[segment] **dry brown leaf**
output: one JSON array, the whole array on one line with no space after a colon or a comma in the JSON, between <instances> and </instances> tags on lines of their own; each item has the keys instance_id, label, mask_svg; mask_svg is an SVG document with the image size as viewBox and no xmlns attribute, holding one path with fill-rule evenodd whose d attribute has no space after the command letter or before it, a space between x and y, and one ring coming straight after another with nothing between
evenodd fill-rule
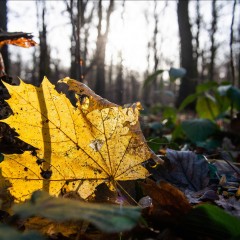
<instances>
[{"instance_id":1,"label":"dry brown leaf","mask_svg":"<svg viewBox=\"0 0 240 240\"><path fill-rule=\"evenodd\" d=\"M191 206L184 194L179 190L171 184L164 181L160 181L158 184L155 182L149 179L147 179L146 183L141 183L144 193L152 198L153 208L152 212L156 211L160 211L159 210L165 213L166 215L171 216L180 216L187 213L191 208Z\"/></svg>"},{"instance_id":2,"label":"dry brown leaf","mask_svg":"<svg viewBox=\"0 0 240 240\"><path fill-rule=\"evenodd\" d=\"M34 40L28 38L20 37L22 38L12 39L0 41L0 48L4 45L8 44L13 45L20 46L18 47L28 48L34 46L38 45L37 44Z\"/></svg>"}]
</instances>

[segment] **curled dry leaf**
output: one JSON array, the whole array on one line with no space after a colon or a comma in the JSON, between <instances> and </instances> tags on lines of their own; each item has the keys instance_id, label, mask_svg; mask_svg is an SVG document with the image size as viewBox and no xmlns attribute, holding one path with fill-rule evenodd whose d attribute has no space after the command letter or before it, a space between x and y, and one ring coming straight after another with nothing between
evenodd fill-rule
<instances>
[{"instance_id":1,"label":"curled dry leaf","mask_svg":"<svg viewBox=\"0 0 240 240\"><path fill-rule=\"evenodd\" d=\"M139 112L136 106L125 108L111 103L96 95L86 86L68 78L64 79L71 89L75 91L77 100L77 107L76 109L64 95L57 92L52 84L45 78L40 88L21 82L20 86L5 84L12 97L7 101L15 113L4 121L16 130L22 140L38 149L32 153L26 152L20 155L5 155L5 159L0 165L2 172L2 181L8 180L13 185L10 189L11 194L19 201L26 199L35 190L43 189L51 194L58 195L63 187L67 185L68 191L77 191L84 199L94 192L95 187L104 182L108 183L111 189L116 189L118 181L127 180L143 179L148 175L148 171L142 166L142 162L148 160L152 155L141 132L138 120Z\"/></svg>"},{"instance_id":2,"label":"curled dry leaf","mask_svg":"<svg viewBox=\"0 0 240 240\"><path fill-rule=\"evenodd\" d=\"M0 41L0 48L4 45L8 44L15 45L20 47L27 48L37 45L37 44L34 40L23 37L21 37L16 39L12 39L4 40Z\"/></svg>"},{"instance_id":3,"label":"curled dry leaf","mask_svg":"<svg viewBox=\"0 0 240 240\"><path fill-rule=\"evenodd\" d=\"M148 178L146 183L141 183L144 193L152 198L153 210L153 212L156 211L160 210L169 216L180 216L184 214L185 214L191 210L191 206L184 194L179 190L171 184L164 181L160 181L158 184L155 182L149 179Z\"/></svg>"}]
</instances>

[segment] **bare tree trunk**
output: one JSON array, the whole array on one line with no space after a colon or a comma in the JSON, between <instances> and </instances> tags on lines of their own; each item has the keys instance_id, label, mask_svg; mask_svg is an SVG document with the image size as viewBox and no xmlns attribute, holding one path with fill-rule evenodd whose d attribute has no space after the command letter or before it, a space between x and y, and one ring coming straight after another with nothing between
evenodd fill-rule
<instances>
[{"instance_id":1,"label":"bare tree trunk","mask_svg":"<svg viewBox=\"0 0 240 240\"><path fill-rule=\"evenodd\" d=\"M189 21L188 6L189 1L187 0L185 1L179 0L177 8L178 20L180 39L181 51L180 58L181 62L181 66L186 69L187 73L182 79L179 91L179 94L178 99L176 105L179 106L184 99L195 91L196 82L197 74L197 68L195 60L193 56L193 51L192 38L193 40L190 23Z\"/></svg>"},{"instance_id":2,"label":"bare tree trunk","mask_svg":"<svg viewBox=\"0 0 240 240\"><path fill-rule=\"evenodd\" d=\"M7 6L7 0L1 0L0 3L0 29L7 31L7 20L8 22L7 13L8 13ZM5 72L8 73L9 71L9 63L10 59L9 58L8 49L7 45L6 45L1 48L1 52L4 62L5 68Z\"/></svg>"},{"instance_id":3,"label":"bare tree trunk","mask_svg":"<svg viewBox=\"0 0 240 240\"><path fill-rule=\"evenodd\" d=\"M201 23L202 17L200 13L200 0L197 0L196 3L196 17L197 15L196 22L197 30L195 38L196 43L195 48L195 59L197 67L198 67L199 62L199 58L200 52L199 54L200 49L199 48L200 44L199 39L200 33Z\"/></svg>"},{"instance_id":4,"label":"bare tree trunk","mask_svg":"<svg viewBox=\"0 0 240 240\"><path fill-rule=\"evenodd\" d=\"M124 104L123 103L123 94L124 90L123 77L123 66L122 64L123 60L122 56L122 52L119 52L119 58L120 62L119 60L118 71L116 81L116 86L115 84L116 90L116 103L120 105Z\"/></svg>"},{"instance_id":5,"label":"bare tree trunk","mask_svg":"<svg viewBox=\"0 0 240 240\"><path fill-rule=\"evenodd\" d=\"M42 80L43 80L44 76L49 76L50 74L50 59L48 46L47 41L47 31L45 19L46 8L45 1L40 2L40 1L35 2L37 3L38 21L42 23L37 25L39 26L40 45L39 43L40 47L39 67L39 73L37 85L41 84Z\"/></svg>"},{"instance_id":6,"label":"bare tree trunk","mask_svg":"<svg viewBox=\"0 0 240 240\"><path fill-rule=\"evenodd\" d=\"M107 11L106 28L104 33L102 33L102 6L102 0L99 0L98 9L98 19L99 17L98 26L98 33L96 50L96 54L97 58L96 63L97 67L96 72L96 82L95 89L96 93L105 98L105 55L107 39L109 31L111 13L113 12L114 0L110 0L109 6Z\"/></svg>"},{"instance_id":7,"label":"bare tree trunk","mask_svg":"<svg viewBox=\"0 0 240 240\"><path fill-rule=\"evenodd\" d=\"M108 70L108 94L107 98L111 101L115 100L114 99L114 97L112 93L114 92L113 87L113 56L111 56L111 60Z\"/></svg>"},{"instance_id":8,"label":"bare tree trunk","mask_svg":"<svg viewBox=\"0 0 240 240\"><path fill-rule=\"evenodd\" d=\"M89 29L90 29L87 25L92 21L93 15L93 8L88 17L86 14L86 10L89 0L76 0L78 1L71 0L69 1L65 0L66 5L70 18L72 28L71 43L71 60L70 75L71 77L80 81L83 81L85 76L92 68L93 64L86 66L87 61L88 45Z\"/></svg>"},{"instance_id":9,"label":"bare tree trunk","mask_svg":"<svg viewBox=\"0 0 240 240\"><path fill-rule=\"evenodd\" d=\"M235 16L236 0L234 0L234 2L232 12L232 16L230 35L230 64L232 79L232 84L234 87L235 83L235 69L234 64L233 47L233 31L234 33L233 29Z\"/></svg>"},{"instance_id":10,"label":"bare tree trunk","mask_svg":"<svg viewBox=\"0 0 240 240\"><path fill-rule=\"evenodd\" d=\"M238 79L237 77L238 81L238 85L237 85L239 89L240 87L240 50L237 55L237 59L238 63L237 62L238 75ZM240 24L238 27L238 32L240 33ZM240 39L237 40L240 41ZM239 35L240 38L240 34Z\"/></svg>"},{"instance_id":11,"label":"bare tree trunk","mask_svg":"<svg viewBox=\"0 0 240 240\"><path fill-rule=\"evenodd\" d=\"M158 32L158 19L159 17L157 13L157 0L154 0L154 25L153 42L154 60L154 72L156 72L158 68L159 61L158 52L157 44ZM155 93L158 88L157 79L157 77L156 77L153 82L153 102L156 102L158 99L157 94Z\"/></svg>"},{"instance_id":12,"label":"bare tree trunk","mask_svg":"<svg viewBox=\"0 0 240 240\"><path fill-rule=\"evenodd\" d=\"M146 106L150 106L151 104L151 102L149 96L151 90L151 86L149 85L147 85L142 88L141 95L142 100L143 98L143 102ZM144 74L144 79L145 79L149 76L150 66L150 61L151 45L151 41L149 40L147 44L147 69L145 73ZM149 12L147 8L144 14L147 25L149 28Z\"/></svg>"},{"instance_id":13,"label":"bare tree trunk","mask_svg":"<svg viewBox=\"0 0 240 240\"><path fill-rule=\"evenodd\" d=\"M217 17L218 19L216 5L216 0L212 0L212 15L211 32L210 38L211 44L210 51L211 57L210 57L209 74L209 80L213 81L214 79L215 61L216 53L217 49L215 41L215 34L217 30Z\"/></svg>"},{"instance_id":14,"label":"bare tree trunk","mask_svg":"<svg viewBox=\"0 0 240 240\"><path fill-rule=\"evenodd\" d=\"M130 74L130 78L131 90L132 93L131 98L131 102L136 102L138 99L139 85L134 75L135 74Z\"/></svg>"},{"instance_id":15,"label":"bare tree trunk","mask_svg":"<svg viewBox=\"0 0 240 240\"><path fill-rule=\"evenodd\" d=\"M230 36L230 64L232 79L232 84L234 87L235 83L235 70L233 56L233 30L235 14L236 2L236 0L234 0L234 2L232 12L232 16ZM233 119L233 102L231 102L231 108L230 112L231 116L231 119Z\"/></svg>"}]
</instances>

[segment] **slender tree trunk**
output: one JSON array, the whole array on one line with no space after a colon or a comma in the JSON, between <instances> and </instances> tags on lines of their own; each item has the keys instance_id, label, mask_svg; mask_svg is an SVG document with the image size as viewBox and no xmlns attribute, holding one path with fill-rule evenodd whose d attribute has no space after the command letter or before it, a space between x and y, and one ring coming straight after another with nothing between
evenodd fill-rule
<instances>
[{"instance_id":1,"label":"slender tree trunk","mask_svg":"<svg viewBox=\"0 0 240 240\"><path fill-rule=\"evenodd\" d=\"M132 93L131 98L131 102L135 102L139 99L138 98L139 84L138 83L133 73L132 75L131 73L130 77L131 91Z\"/></svg>"},{"instance_id":2,"label":"slender tree trunk","mask_svg":"<svg viewBox=\"0 0 240 240\"><path fill-rule=\"evenodd\" d=\"M197 74L197 68L195 60L193 56L193 51L192 38L193 40L190 23L189 21L188 6L189 1L187 0L185 1L179 0L178 3L177 9L180 40L181 51L180 56L181 67L185 68L187 72L187 74L182 79L179 91L179 94L176 105L179 106L184 99L195 91L196 82ZM192 107L194 106L189 106Z\"/></svg>"},{"instance_id":3,"label":"slender tree trunk","mask_svg":"<svg viewBox=\"0 0 240 240\"><path fill-rule=\"evenodd\" d=\"M1 0L0 3L0 29L7 31L7 20L8 22L7 13L8 13L7 6L7 0ZM9 71L9 63L10 59L9 58L8 49L7 45L6 45L1 48L1 52L4 62L5 68L5 72L8 73Z\"/></svg>"},{"instance_id":4,"label":"slender tree trunk","mask_svg":"<svg viewBox=\"0 0 240 240\"><path fill-rule=\"evenodd\" d=\"M151 87L150 85L146 85L143 89L142 87L141 96L141 97L145 106L150 106L151 104L151 99L149 98L149 94L151 91ZM151 47L151 41L149 40L147 44L147 54L146 59L147 57L147 68L145 73L144 74L144 79L145 79L149 76L150 66ZM149 14L150 16L148 9L146 9L145 14L144 14L147 25L149 28Z\"/></svg>"},{"instance_id":5,"label":"slender tree trunk","mask_svg":"<svg viewBox=\"0 0 240 240\"><path fill-rule=\"evenodd\" d=\"M103 97L105 97L106 94L105 89L105 55L107 39L109 31L110 23L110 18L112 11L113 13L114 0L110 0L109 6L107 12L106 24L106 28L104 33L102 33L102 10L102 0L99 0L98 9L98 19L99 17L98 26L98 32L97 43L96 52L97 58L96 65L97 63L96 76L96 82L95 89L96 93Z\"/></svg>"},{"instance_id":6,"label":"slender tree trunk","mask_svg":"<svg viewBox=\"0 0 240 240\"><path fill-rule=\"evenodd\" d=\"M235 83L235 70L233 56L233 29L235 16L236 0L234 0L234 2L232 12L232 18L230 30L230 66L231 70L232 84L234 87ZM231 108L230 112L231 116L231 119L233 119L233 102L231 102Z\"/></svg>"},{"instance_id":7,"label":"slender tree trunk","mask_svg":"<svg viewBox=\"0 0 240 240\"><path fill-rule=\"evenodd\" d=\"M232 84L234 87L235 83L235 69L234 64L233 47L233 33L234 33L233 29L235 16L236 0L234 0L232 12L232 18L230 30L230 64L232 79Z\"/></svg>"},{"instance_id":8,"label":"slender tree trunk","mask_svg":"<svg viewBox=\"0 0 240 240\"><path fill-rule=\"evenodd\" d=\"M200 9L200 0L197 0L196 5L196 22L197 30L195 38L196 43L195 48L195 56L196 64L198 67L199 62L199 58L200 52L199 54L200 49L199 48L200 44L199 39L200 34L201 22L202 16L201 18Z\"/></svg>"},{"instance_id":9,"label":"slender tree trunk","mask_svg":"<svg viewBox=\"0 0 240 240\"><path fill-rule=\"evenodd\" d=\"M111 56L111 60L108 70L108 91L107 98L111 101L115 100L114 99L114 95L112 93L114 92L113 75L113 56Z\"/></svg>"},{"instance_id":10,"label":"slender tree trunk","mask_svg":"<svg viewBox=\"0 0 240 240\"><path fill-rule=\"evenodd\" d=\"M39 65L39 73L38 80L36 84L39 85L40 85L45 75L49 77L50 73L50 59L49 50L47 42L47 30L45 18L46 8L45 1L39 2L41 1L37 1L36 4L37 4L38 22L40 43L39 45L40 47L39 52L40 50Z\"/></svg>"},{"instance_id":11,"label":"slender tree trunk","mask_svg":"<svg viewBox=\"0 0 240 240\"><path fill-rule=\"evenodd\" d=\"M71 77L80 81L83 81L85 76L88 71L92 69L93 64L90 64L87 68L86 65L88 48L87 50L89 33L89 27L85 25L88 24L92 21L93 15L93 8L89 16L85 16L87 7L89 0L76 0L78 1L70 0L71 1L65 0L66 5L70 18L72 30L71 41L71 50L70 48L71 56L71 60L70 75Z\"/></svg>"},{"instance_id":12,"label":"slender tree trunk","mask_svg":"<svg viewBox=\"0 0 240 240\"><path fill-rule=\"evenodd\" d=\"M159 61L157 41L158 35L158 21L159 17L157 13L157 0L154 0L154 25L153 42L154 60L154 67L153 72L156 72L158 68ZM158 100L158 94L156 94L156 90L158 89L157 78L158 77L156 77L153 82L153 101L155 104Z\"/></svg>"},{"instance_id":13,"label":"slender tree trunk","mask_svg":"<svg viewBox=\"0 0 240 240\"><path fill-rule=\"evenodd\" d=\"M116 103L120 105L124 104L123 103L123 94L124 90L123 77L123 66L122 64L123 60L122 56L122 52L120 50L119 55L119 63L117 76L116 81Z\"/></svg>"},{"instance_id":14,"label":"slender tree trunk","mask_svg":"<svg viewBox=\"0 0 240 240\"><path fill-rule=\"evenodd\" d=\"M209 74L209 80L212 81L214 80L215 62L216 53L217 49L215 41L215 34L217 30L217 17L216 0L212 0L212 15L211 32L210 38L211 44L210 51L211 55L210 57Z\"/></svg>"}]
</instances>

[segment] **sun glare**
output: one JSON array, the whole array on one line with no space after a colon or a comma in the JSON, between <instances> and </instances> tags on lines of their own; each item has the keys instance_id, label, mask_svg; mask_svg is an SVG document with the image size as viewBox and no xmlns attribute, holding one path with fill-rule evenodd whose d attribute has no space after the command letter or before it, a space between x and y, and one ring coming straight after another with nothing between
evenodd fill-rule
<instances>
[{"instance_id":1,"label":"sun glare","mask_svg":"<svg viewBox=\"0 0 240 240\"><path fill-rule=\"evenodd\" d=\"M146 43L147 45L146 37L144 32L145 26L144 18L139 18L139 11L135 11L137 13L128 15L127 11L124 17L125 21L121 18L121 13L117 12L113 15L111 21L111 25L108 40L108 46L106 54L107 56L107 61L110 61L112 57L115 65L120 61L119 56L121 52L122 56L124 65L132 69L139 71L146 68Z\"/></svg>"}]
</instances>

